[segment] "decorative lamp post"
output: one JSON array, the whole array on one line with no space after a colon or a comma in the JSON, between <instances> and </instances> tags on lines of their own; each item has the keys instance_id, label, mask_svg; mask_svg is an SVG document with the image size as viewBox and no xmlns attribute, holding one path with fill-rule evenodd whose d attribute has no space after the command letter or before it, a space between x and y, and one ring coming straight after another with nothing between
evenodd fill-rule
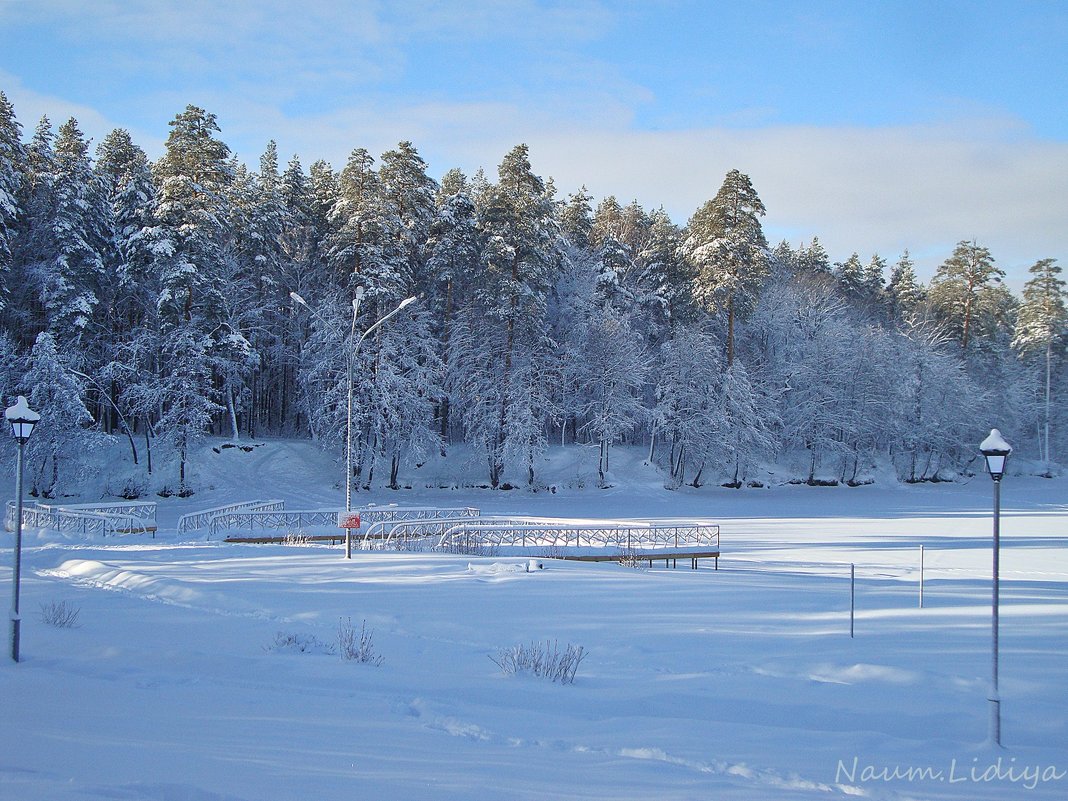
<instances>
[{"instance_id":1,"label":"decorative lamp post","mask_svg":"<svg viewBox=\"0 0 1068 801\"><path fill-rule=\"evenodd\" d=\"M990 739L997 745L1001 746L1000 701L998 684L999 636L999 568L1000 546L1000 485L1012 447L1004 439L999 430L993 429L988 436L980 445L980 452L985 458L988 471L994 483L993 531L992 630L992 673L990 705Z\"/></svg>"},{"instance_id":2,"label":"decorative lamp post","mask_svg":"<svg viewBox=\"0 0 1068 801\"><path fill-rule=\"evenodd\" d=\"M379 319L364 331L349 350L347 361L347 404L345 460L345 512L347 517L352 512L351 497L353 412L354 377L354 367L360 346L369 335L408 306L416 301L416 296L405 298L394 310ZM352 318L349 335L350 343L355 339L356 322L361 302L365 294L364 286L357 286L352 303ZM290 292L291 299L303 306L326 323L327 321L307 303L305 299L295 292ZM351 558L351 528L346 528L346 558Z\"/></svg>"},{"instance_id":3,"label":"decorative lamp post","mask_svg":"<svg viewBox=\"0 0 1068 801\"><path fill-rule=\"evenodd\" d=\"M39 414L30 408L24 396L18 396L16 404L6 409L5 415L18 446L16 468L16 504L15 527L16 538L14 551L13 588L12 605L10 614L11 626L11 654L13 661L19 662L20 630L20 574L21 566L23 458L24 448L40 418Z\"/></svg>"}]
</instances>

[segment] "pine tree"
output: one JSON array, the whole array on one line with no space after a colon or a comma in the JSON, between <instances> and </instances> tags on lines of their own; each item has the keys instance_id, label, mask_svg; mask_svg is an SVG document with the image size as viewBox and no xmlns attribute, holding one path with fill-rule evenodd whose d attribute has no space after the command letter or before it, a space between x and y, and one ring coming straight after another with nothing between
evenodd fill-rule
<instances>
[{"instance_id":1,"label":"pine tree","mask_svg":"<svg viewBox=\"0 0 1068 801\"><path fill-rule=\"evenodd\" d=\"M1023 289L1023 302L1020 306L1012 345L1023 355L1043 354L1045 371L1044 382L1044 407L1042 431L1040 438L1040 457L1048 466L1051 461L1050 435L1052 371L1054 350L1068 338L1068 293L1065 281L1060 278L1061 270L1055 259L1047 258L1039 261L1030 268L1031 278Z\"/></svg>"},{"instance_id":2,"label":"pine tree","mask_svg":"<svg viewBox=\"0 0 1068 801\"><path fill-rule=\"evenodd\" d=\"M592 209L590 202L592 198L586 187L582 186L579 192L570 195L567 204L562 207L560 213L560 222L561 232L572 247L582 250L589 248L591 231L593 226Z\"/></svg>"},{"instance_id":3,"label":"pine tree","mask_svg":"<svg viewBox=\"0 0 1068 801\"><path fill-rule=\"evenodd\" d=\"M693 295L694 273L690 264L680 256L681 232L662 208L650 214L649 232L643 248L637 256L641 272L638 283L643 290L640 301L649 329L649 340L658 344L681 323L691 322L695 319L696 309Z\"/></svg>"},{"instance_id":4,"label":"pine tree","mask_svg":"<svg viewBox=\"0 0 1068 801\"><path fill-rule=\"evenodd\" d=\"M526 145L519 145L507 154L498 169L498 184L486 187L478 207L480 232L483 243L474 291L462 312L464 335L453 339L449 361L453 387L470 407L464 411L465 426L470 437L485 446L491 486L499 487L505 466L505 452L510 437L524 439L529 445L542 421L516 418L516 413L543 414L529 379L541 371L542 351L548 344L542 335L549 292L557 277L563 245L555 215L555 203L544 182L532 172ZM520 352L530 370L516 372ZM490 395L494 399L492 412L481 399Z\"/></svg>"},{"instance_id":5,"label":"pine tree","mask_svg":"<svg viewBox=\"0 0 1068 801\"><path fill-rule=\"evenodd\" d=\"M430 228L426 245L428 281L427 304L436 323L433 333L440 346L439 356L447 371L456 309L471 297L472 287L483 246L474 203L469 195L466 180L460 170L451 170L443 177L437 200L436 214ZM447 442L450 438L451 399L446 392L442 397L439 410L441 437Z\"/></svg>"},{"instance_id":6,"label":"pine tree","mask_svg":"<svg viewBox=\"0 0 1068 801\"><path fill-rule=\"evenodd\" d=\"M1004 272L997 267L988 249L974 242L960 241L953 253L938 269L929 289L929 298L951 327L962 349L966 351L973 336L973 329L979 307L985 298L1004 277Z\"/></svg>"},{"instance_id":7,"label":"pine tree","mask_svg":"<svg viewBox=\"0 0 1068 801\"><path fill-rule=\"evenodd\" d=\"M836 264L833 272L838 284L839 291L854 304L860 304L865 298L865 292L864 269L858 253L854 252L845 262Z\"/></svg>"},{"instance_id":8,"label":"pine tree","mask_svg":"<svg viewBox=\"0 0 1068 801\"><path fill-rule=\"evenodd\" d=\"M91 329L106 286L104 256L111 238L110 212L101 185L93 171L88 156L88 145L75 119L71 119L61 127L55 142L55 165L52 213L49 221L53 250L45 268L42 295L50 328L62 347L80 350L84 358L99 348L98 333Z\"/></svg>"},{"instance_id":9,"label":"pine tree","mask_svg":"<svg viewBox=\"0 0 1068 801\"><path fill-rule=\"evenodd\" d=\"M802 273L813 275L828 275L832 272L829 256L816 236L807 247L803 246L797 252L797 272Z\"/></svg>"},{"instance_id":10,"label":"pine tree","mask_svg":"<svg viewBox=\"0 0 1068 801\"><path fill-rule=\"evenodd\" d=\"M230 212L227 193L234 177L229 148L214 136L219 131L215 115L191 105L170 123L172 130L166 144L166 152L154 169L158 189L155 213L157 224L153 246L161 282L161 291L157 304L165 328L174 328L197 319L209 330L222 290L215 278L216 267L220 264L229 233L228 219Z\"/></svg>"},{"instance_id":11,"label":"pine tree","mask_svg":"<svg viewBox=\"0 0 1068 801\"><path fill-rule=\"evenodd\" d=\"M334 276L352 293L357 285L381 280L380 273L387 272L382 269L380 248L383 239L380 228L379 183L373 157L363 148L354 149L339 177L337 198L329 213L329 219L334 231L328 241L327 257Z\"/></svg>"},{"instance_id":12,"label":"pine tree","mask_svg":"<svg viewBox=\"0 0 1068 801\"><path fill-rule=\"evenodd\" d=\"M155 192L148 160L143 150L133 142L128 131L117 129L108 134L98 146L94 168L110 211L111 240L107 249L105 279L110 288L103 325L110 334L106 339L97 379L109 392L109 400L100 399L98 416L108 422L104 429L109 432L118 422L112 418L113 403L127 420L143 419L149 468L151 473L150 419L159 407L137 405L137 395L144 386L153 384L158 376L158 348L145 346L158 341L158 319L156 303L161 291L158 276L154 269L156 257L152 250L154 219Z\"/></svg>"},{"instance_id":13,"label":"pine tree","mask_svg":"<svg viewBox=\"0 0 1068 801\"><path fill-rule=\"evenodd\" d=\"M14 244L20 218L23 212L21 203L27 158L26 152L21 140L21 126L17 121L13 107L4 93L0 90L0 313L4 310L9 297Z\"/></svg>"},{"instance_id":14,"label":"pine tree","mask_svg":"<svg viewBox=\"0 0 1068 801\"><path fill-rule=\"evenodd\" d=\"M82 389L69 368L66 358L61 356L55 337L50 332L42 332L38 336L29 357L27 370L21 382L32 408L40 413L41 421L29 443L28 460L37 467L29 471L32 477L31 494L48 498L54 497L59 483L61 462L77 462L78 457L90 449L92 440L87 428L92 424L92 417L84 405Z\"/></svg>"},{"instance_id":15,"label":"pine tree","mask_svg":"<svg viewBox=\"0 0 1068 801\"><path fill-rule=\"evenodd\" d=\"M95 167L106 201L110 204L112 240L109 257L108 279L115 282L116 315L124 329L132 328L149 315L159 294L153 267L154 256L150 247L150 229L154 224L155 189L147 157L143 150L133 142L128 131L117 129L107 135L97 149Z\"/></svg>"},{"instance_id":16,"label":"pine tree","mask_svg":"<svg viewBox=\"0 0 1068 801\"><path fill-rule=\"evenodd\" d=\"M188 493L186 466L191 445L201 436L219 407L214 398L215 390L208 362L212 345L211 334L222 331L224 285L219 274L231 242L229 190L235 176L229 148L214 135L219 132L215 115L190 105L172 121L165 154L154 167L158 186L153 247L161 285L157 306L160 322L160 351L158 399L163 410L155 430L174 445L179 461L179 493Z\"/></svg>"},{"instance_id":17,"label":"pine tree","mask_svg":"<svg viewBox=\"0 0 1068 801\"><path fill-rule=\"evenodd\" d=\"M8 328L16 337L20 345L26 348L32 347L37 333L48 327L41 300L52 260L57 250L52 223L55 211L56 159L53 144L55 139L50 120L45 116L40 120L26 149L26 170L20 202L22 212L13 243L11 273L7 289L6 315Z\"/></svg>"},{"instance_id":18,"label":"pine tree","mask_svg":"<svg viewBox=\"0 0 1068 801\"><path fill-rule=\"evenodd\" d=\"M182 498L192 494L187 467L190 460L190 451L206 432L214 414L223 409L214 400L215 394L208 362L211 340L191 326L178 326L164 340L162 357L165 366L159 388L159 398L165 409L157 424L158 436L173 446L178 462L178 487L175 493Z\"/></svg>"},{"instance_id":19,"label":"pine tree","mask_svg":"<svg viewBox=\"0 0 1068 801\"><path fill-rule=\"evenodd\" d=\"M715 312L725 311L727 315L727 364L733 364L735 349L735 320L753 309L768 270L768 249L759 218L765 214L765 207L753 188L749 178L737 170L730 170L716 197L699 208L688 223L687 236L682 247L683 253L696 270L695 297L709 310Z\"/></svg>"},{"instance_id":20,"label":"pine tree","mask_svg":"<svg viewBox=\"0 0 1068 801\"><path fill-rule=\"evenodd\" d=\"M917 278L912 260L906 250L892 269L889 282L886 289L891 309L892 318L899 321L905 320L917 311L926 298L924 288Z\"/></svg>"}]
</instances>

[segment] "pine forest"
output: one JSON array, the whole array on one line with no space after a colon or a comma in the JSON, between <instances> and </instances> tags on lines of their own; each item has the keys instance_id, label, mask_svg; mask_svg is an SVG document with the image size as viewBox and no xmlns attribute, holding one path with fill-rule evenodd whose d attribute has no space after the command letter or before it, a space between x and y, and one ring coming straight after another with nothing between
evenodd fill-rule
<instances>
[{"instance_id":1,"label":"pine forest","mask_svg":"<svg viewBox=\"0 0 1068 801\"><path fill-rule=\"evenodd\" d=\"M164 154L155 162L120 128L94 146L72 118L56 129L47 118L25 132L6 96L0 92L0 385L9 404L21 393L44 419L29 446L27 482L36 496L54 497L101 443L120 443L138 467L114 489L133 498L147 491L153 471L167 473L168 492L191 494L190 461L201 438L311 437L331 453L343 453L351 404L353 486L404 486L418 466L460 450L479 465L477 480L492 488L539 486L539 466L551 445L586 445L597 460L596 481L610 483L614 446L641 447L669 485L747 487L776 478L809 483L946 480L977 470L976 445L995 426L1040 470L1049 471L1068 448L1065 285L1054 257L1036 262L1020 297L1005 287L1003 270L981 240L962 239L923 285L907 253L832 259L818 241L770 244L761 225L766 209L748 175L734 168L684 224L660 210L580 191L563 198L535 169L524 144L503 155L495 175L445 172L438 182L410 141L376 157L357 147L339 170L324 161L282 163L272 141L253 170L232 154L212 113L190 105L170 122ZM416 300L370 331L408 297Z\"/></svg>"}]
</instances>

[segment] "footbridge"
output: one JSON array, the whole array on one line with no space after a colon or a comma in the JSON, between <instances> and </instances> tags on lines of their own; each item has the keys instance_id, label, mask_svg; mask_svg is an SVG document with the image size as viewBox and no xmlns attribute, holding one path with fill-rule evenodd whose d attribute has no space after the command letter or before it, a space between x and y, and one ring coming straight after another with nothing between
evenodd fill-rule
<instances>
[{"instance_id":1,"label":"footbridge","mask_svg":"<svg viewBox=\"0 0 1068 801\"><path fill-rule=\"evenodd\" d=\"M457 521L442 532L435 547L450 552L492 555L526 555L587 561L623 561L637 563L663 559L674 566L679 558L690 558L691 568L696 569L699 558L713 558L717 568L720 551L720 525L708 521L676 520L630 520L626 521L534 518L516 519L493 519L484 517L478 520Z\"/></svg>"}]
</instances>

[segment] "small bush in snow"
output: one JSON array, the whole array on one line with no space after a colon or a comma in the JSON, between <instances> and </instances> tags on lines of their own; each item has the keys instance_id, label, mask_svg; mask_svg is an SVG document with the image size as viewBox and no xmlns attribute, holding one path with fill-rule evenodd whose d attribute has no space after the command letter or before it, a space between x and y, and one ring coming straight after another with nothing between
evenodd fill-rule
<instances>
[{"instance_id":1,"label":"small bush in snow","mask_svg":"<svg viewBox=\"0 0 1068 801\"><path fill-rule=\"evenodd\" d=\"M648 568L649 564L649 560L648 556L640 554L636 549L631 548L629 549L625 548L623 554L619 560L619 564L622 566L640 570L644 570Z\"/></svg>"},{"instance_id":2,"label":"small bush in snow","mask_svg":"<svg viewBox=\"0 0 1068 801\"><path fill-rule=\"evenodd\" d=\"M283 538L282 544L287 545L304 545L310 542L309 536L301 529L287 531L287 532Z\"/></svg>"},{"instance_id":3,"label":"small bush in snow","mask_svg":"<svg viewBox=\"0 0 1068 801\"><path fill-rule=\"evenodd\" d=\"M43 623L59 628L72 628L77 627L77 621L80 610L65 600L58 603L54 601L47 604L41 604L41 619Z\"/></svg>"},{"instance_id":4,"label":"small bush in snow","mask_svg":"<svg viewBox=\"0 0 1068 801\"><path fill-rule=\"evenodd\" d=\"M314 635L310 635L282 632L278 632L273 643L264 648L269 652L275 651L286 652L332 654L336 653L335 647L318 639Z\"/></svg>"},{"instance_id":5,"label":"small bush in snow","mask_svg":"<svg viewBox=\"0 0 1068 801\"><path fill-rule=\"evenodd\" d=\"M489 657L507 675L525 672L563 684L573 684L577 670L587 653L583 647L568 644L563 652L559 651L558 642L546 643L532 643L528 646L520 645L500 650L497 655Z\"/></svg>"},{"instance_id":6,"label":"small bush in snow","mask_svg":"<svg viewBox=\"0 0 1068 801\"><path fill-rule=\"evenodd\" d=\"M362 622L358 633L350 618L345 619L339 619L338 638L338 649L343 660L380 666L383 658L375 653L373 642L373 631L369 631L366 626L366 621Z\"/></svg>"}]
</instances>

